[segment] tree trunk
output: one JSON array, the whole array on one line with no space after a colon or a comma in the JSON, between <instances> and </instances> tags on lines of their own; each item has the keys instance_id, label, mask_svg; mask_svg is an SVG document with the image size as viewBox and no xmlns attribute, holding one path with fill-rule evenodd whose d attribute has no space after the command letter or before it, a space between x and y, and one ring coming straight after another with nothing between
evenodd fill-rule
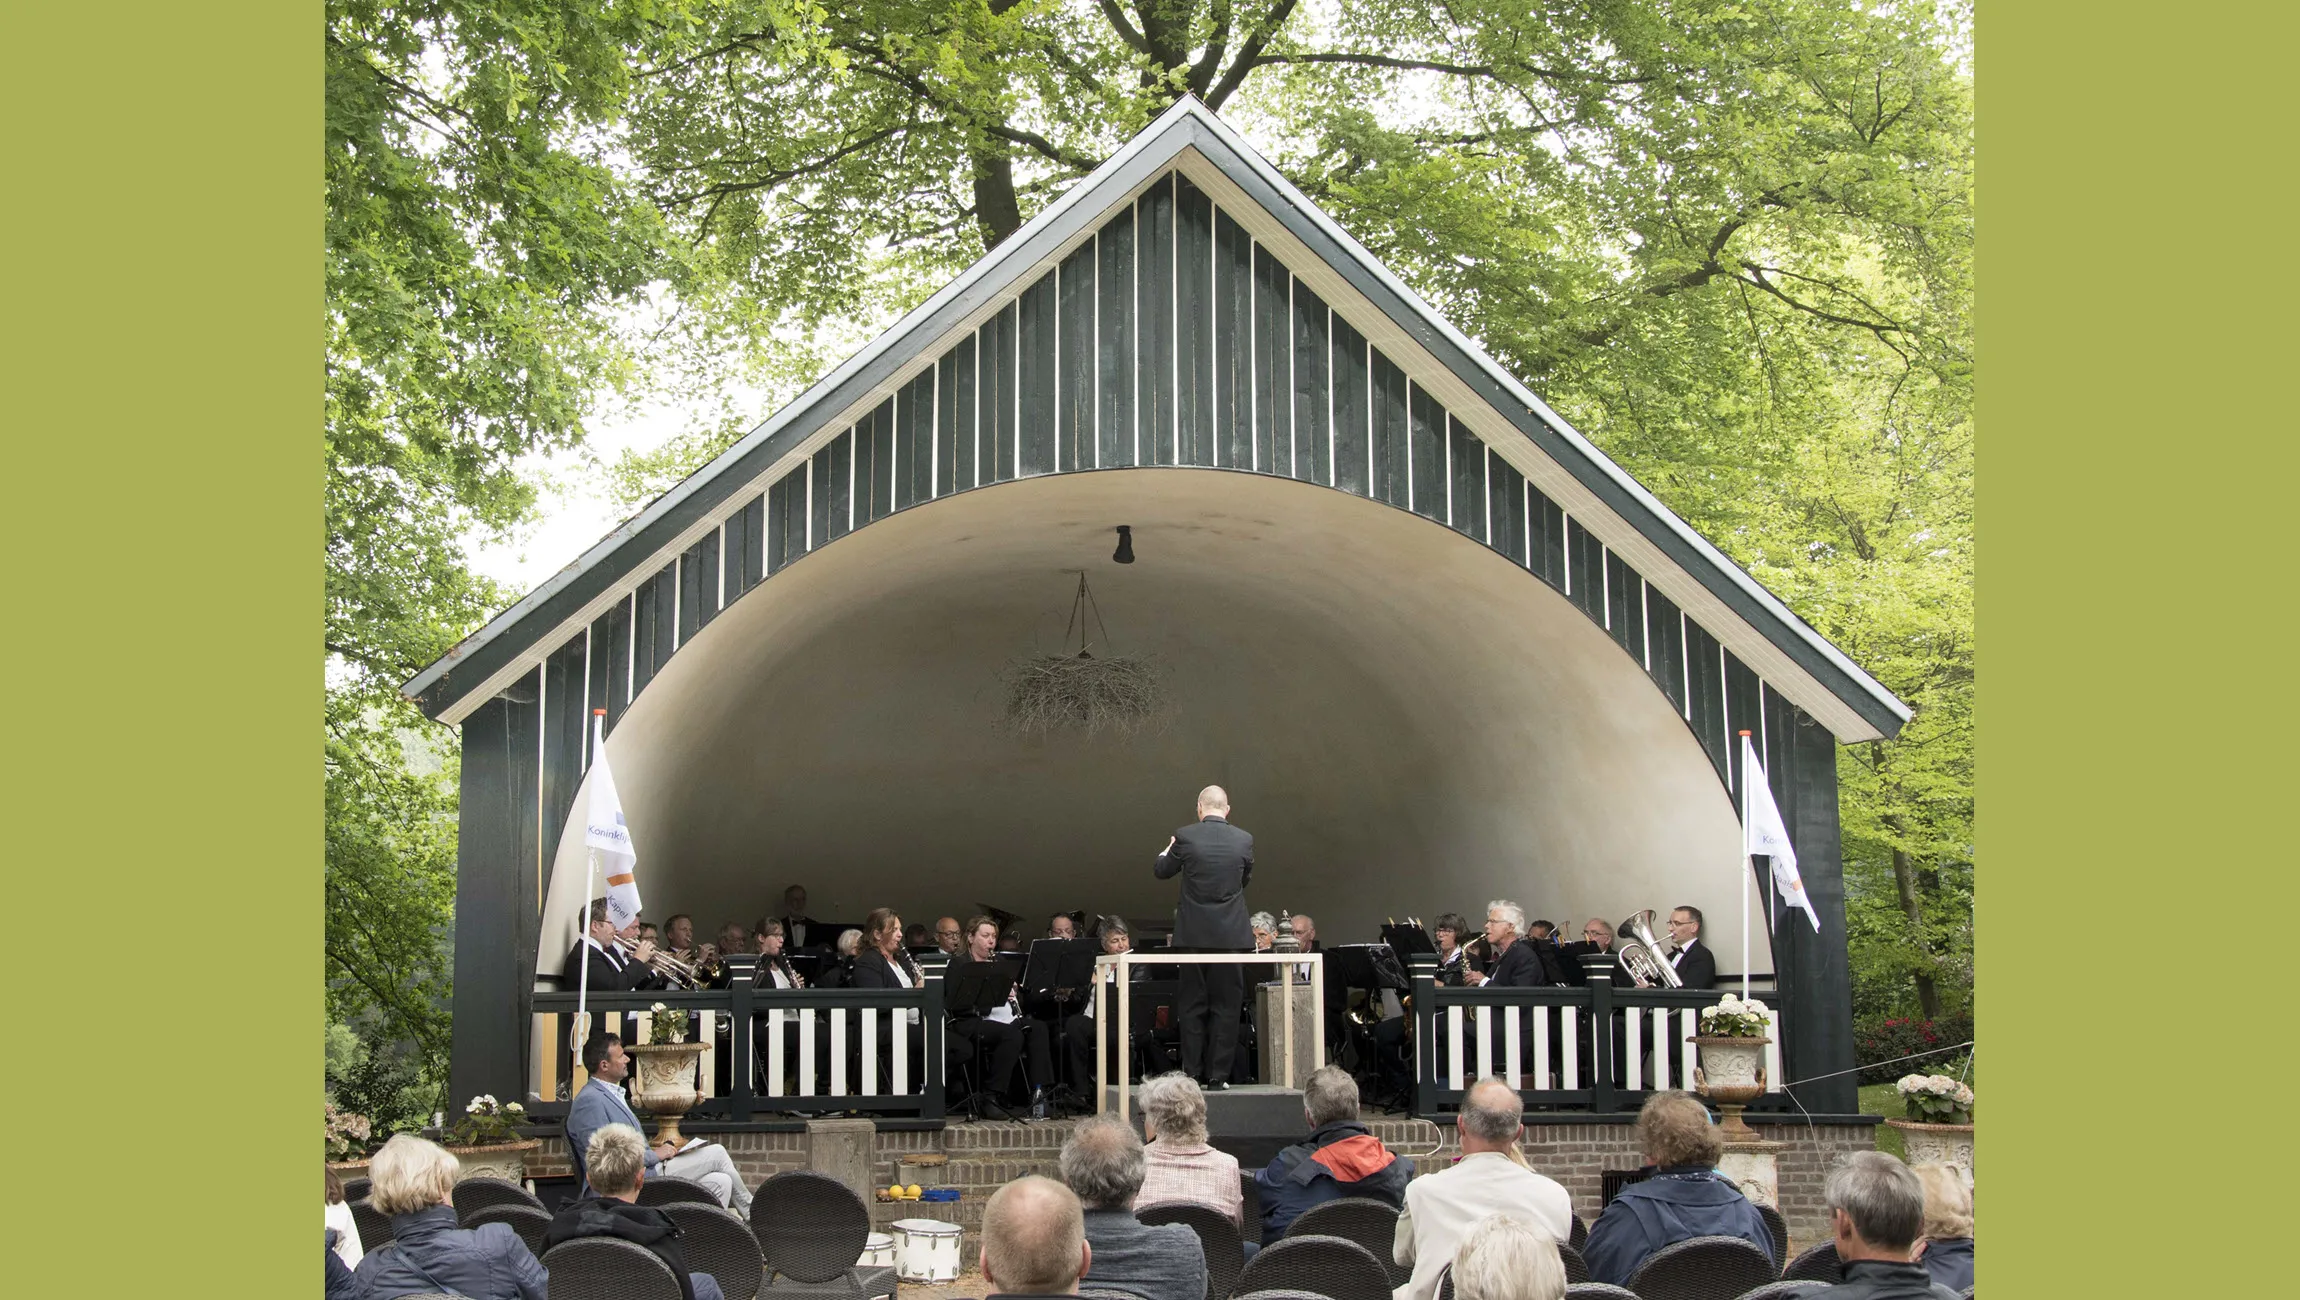
<instances>
[{"instance_id":1,"label":"tree trunk","mask_svg":"<svg viewBox=\"0 0 2300 1300\"><path fill-rule=\"evenodd\" d=\"M1895 847L1892 852L1894 875L1902 910L1909 926L1910 933L1922 954L1929 959L1931 955L1923 937L1923 917L1921 900L1916 887L1915 872L1908 856L1901 848ZM1939 1014L1938 994L1933 976L1927 971L1921 969L1912 973L1923 1016L1930 1020ZM1894 819L1886 818L1886 822L1898 834L1899 828Z\"/></svg>"},{"instance_id":2,"label":"tree trunk","mask_svg":"<svg viewBox=\"0 0 2300 1300\"><path fill-rule=\"evenodd\" d=\"M991 153L976 151L973 157L975 172L973 183L976 216L984 237L986 250L995 247L1022 225L1014 182L1011 158L1003 152Z\"/></svg>"}]
</instances>

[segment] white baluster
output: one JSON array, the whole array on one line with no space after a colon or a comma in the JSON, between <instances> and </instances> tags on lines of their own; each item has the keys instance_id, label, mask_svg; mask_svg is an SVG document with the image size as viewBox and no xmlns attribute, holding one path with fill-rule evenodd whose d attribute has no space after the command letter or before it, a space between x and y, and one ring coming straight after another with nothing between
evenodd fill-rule
<instances>
[{"instance_id":1,"label":"white baluster","mask_svg":"<svg viewBox=\"0 0 2300 1300\"><path fill-rule=\"evenodd\" d=\"M816 1016L814 1009L808 1008L800 1012L800 1044L799 1093L802 1097L815 1095L819 1076L815 1034ZM834 1059L843 1059L843 1054L834 1052ZM834 1043L836 1031L834 1024Z\"/></svg>"},{"instance_id":2,"label":"white baluster","mask_svg":"<svg viewBox=\"0 0 2300 1300\"><path fill-rule=\"evenodd\" d=\"M1624 1088L1633 1091L1640 1090L1643 1085L1640 1032L1643 1013L1642 1008L1630 1007L1623 1019L1623 1058L1625 1065Z\"/></svg>"},{"instance_id":3,"label":"white baluster","mask_svg":"<svg viewBox=\"0 0 2300 1300\"><path fill-rule=\"evenodd\" d=\"M1477 1031L1477 1079L1489 1077L1493 1074L1491 1051L1493 1038L1490 1006L1482 1005L1476 1007Z\"/></svg>"},{"instance_id":4,"label":"white baluster","mask_svg":"<svg viewBox=\"0 0 2300 1300\"><path fill-rule=\"evenodd\" d=\"M1580 1085L1578 1053L1578 1008L1567 1005L1564 1009L1563 1023L1561 1027L1562 1049L1562 1070L1561 1085L1563 1089L1570 1090L1578 1089Z\"/></svg>"},{"instance_id":5,"label":"white baluster","mask_svg":"<svg viewBox=\"0 0 2300 1300\"><path fill-rule=\"evenodd\" d=\"M1463 1089L1463 1075L1464 1071L1463 1048L1464 1019L1461 1006L1455 1005L1447 1008L1449 1034L1448 1053L1447 1087L1451 1090Z\"/></svg>"},{"instance_id":6,"label":"white baluster","mask_svg":"<svg viewBox=\"0 0 2300 1300\"><path fill-rule=\"evenodd\" d=\"M1503 1008L1505 1021L1503 1077L1514 1090L1521 1087L1519 1064L1521 1058L1521 1015L1519 1007ZM1532 1013L1538 1017L1542 1015L1541 1008L1534 1008Z\"/></svg>"},{"instance_id":7,"label":"white baluster","mask_svg":"<svg viewBox=\"0 0 2300 1300\"><path fill-rule=\"evenodd\" d=\"M780 1098L785 1095L785 1072L788 1066L783 1028L790 1013L783 1008L775 1008L768 1013L768 1028L769 1040L767 1046L768 1076L768 1096Z\"/></svg>"},{"instance_id":8,"label":"white baluster","mask_svg":"<svg viewBox=\"0 0 2300 1300\"><path fill-rule=\"evenodd\" d=\"M1535 1017L1533 1023L1534 1045L1534 1071L1537 1087L1547 1087L1551 1068L1551 1048L1549 1030L1550 1018L1545 1011Z\"/></svg>"},{"instance_id":9,"label":"white baluster","mask_svg":"<svg viewBox=\"0 0 2300 1300\"><path fill-rule=\"evenodd\" d=\"M879 1040L878 1029L879 1013L876 1007L866 1007L861 1010L860 1022L862 1035L860 1073L855 1085L858 1092L867 1095L876 1091L878 1078L877 1069Z\"/></svg>"},{"instance_id":10,"label":"white baluster","mask_svg":"<svg viewBox=\"0 0 2300 1300\"><path fill-rule=\"evenodd\" d=\"M1769 1007L1767 1013L1769 1042L1765 1049L1766 1084L1768 1092L1780 1092L1783 1076L1781 1061L1781 1046L1782 1036L1778 1009Z\"/></svg>"}]
</instances>

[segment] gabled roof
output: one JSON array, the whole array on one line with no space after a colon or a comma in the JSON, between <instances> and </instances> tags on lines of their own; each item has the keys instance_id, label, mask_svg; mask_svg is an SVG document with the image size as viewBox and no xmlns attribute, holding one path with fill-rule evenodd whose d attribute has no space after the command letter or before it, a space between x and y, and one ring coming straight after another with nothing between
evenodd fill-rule
<instances>
[{"instance_id":1,"label":"gabled roof","mask_svg":"<svg viewBox=\"0 0 2300 1300\"><path fill-rule=\"evenodd\" d=\"M730 448L615 529L576 560L411 679L401 690L433 717L453 722L511 683L811 453L1052 266L1117 208L1169 169L1182 171L1294 265L1294 271L1509 463L1785 697L1846 741L1893 735L1910 715L1907 707L1659 501L1386 269L1221 120L1194 99L1184 99L965 272Z\"/></svg>"}]
</instances>

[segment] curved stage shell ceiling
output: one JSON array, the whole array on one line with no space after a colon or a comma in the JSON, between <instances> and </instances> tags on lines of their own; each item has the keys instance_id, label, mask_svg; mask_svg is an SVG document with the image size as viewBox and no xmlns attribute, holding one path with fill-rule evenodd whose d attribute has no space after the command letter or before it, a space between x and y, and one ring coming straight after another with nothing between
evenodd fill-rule
<instances>
[{"instance_id":1,"label":"curved stage shell ceiling","mask_svg":"<svg viewBox=\"0 0 2300 1300\"><path fill-rule=\"evenodd\" d=\"M1264 475L1197 468L1132 468L1016 480L925 503L819 547L730 605L687 641L618 720L608 746L636 846L648 914L693 913L701 926L773 912L786 883L806 884L815 917L849 921L882 904L920 921L986 903L1038 915L1054 908L1120 913L1154 926L1170 923L1175 886L1152 879L1151 861L1208 781L1230 788L1238 822L1258 837L1252 904L1315 913L1326 942L1365 940L1385 916L1476 910L1501 895L1557 921L1689 903L1705 908L1722 966L1738 968L1739 823L1710 756L1641 664L1556 590L1507 558L1439 523L1335 489ZM1169 668L1175 717L1162 734L1021 739L1004 728L1000 669L1015 656L1059 650L1079 569L1086 570L1116 653L1153 653ZM542 828L558 846L540 944L547 973L571 940L585 872L578 796L573 833ZM1133 526L1137 564L1111 563L1117 524ZM1772 969L1760 920L1752 968Z\"/></svg>"}]
</instances>

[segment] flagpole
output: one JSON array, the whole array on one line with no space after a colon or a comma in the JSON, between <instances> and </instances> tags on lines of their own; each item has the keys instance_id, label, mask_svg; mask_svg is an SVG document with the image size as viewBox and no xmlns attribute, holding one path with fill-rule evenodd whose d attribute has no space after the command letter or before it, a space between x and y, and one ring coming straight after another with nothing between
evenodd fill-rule
<instances>
[{"instance_id":1,"label":"flagpole","mask_svg":"<svg viewBox=\"0 0 2300 1300\"><path fill-rule=\"evenodd\" d=\"M586 886L579 900L578 922L579 926L578 946L587 947L589 940L588 932L590 895L597 875L597 848L587 847ZM577 1036L574 1046L578 1061L588 1034L587 999L589 961L585 951L579 981L578 1011L575 1025ZM593 759L595 764L599 748L603 746L603 720L607 710L600 708L593 711L595 721Z\"/></svg>"},{"instance_id":2,"label":"flagpole","mask_svg":"<svg viewBox=\"0 0 2300 1300\"><path fill-rule=\"evenodd\" d=\"M1746 1001L1750 995L1749 891L1753 885L1749 878L1754 869L1754 858L1747 851L1750 808L1748 793L1752 776L1750 741L1751 731L1745 729L1738 732L1744 744L1742 807L1742 821L1744 833L1744 867L1738 892L1741 906L1742 956L1742 998Z\"/></svg>"}]
</instances>

